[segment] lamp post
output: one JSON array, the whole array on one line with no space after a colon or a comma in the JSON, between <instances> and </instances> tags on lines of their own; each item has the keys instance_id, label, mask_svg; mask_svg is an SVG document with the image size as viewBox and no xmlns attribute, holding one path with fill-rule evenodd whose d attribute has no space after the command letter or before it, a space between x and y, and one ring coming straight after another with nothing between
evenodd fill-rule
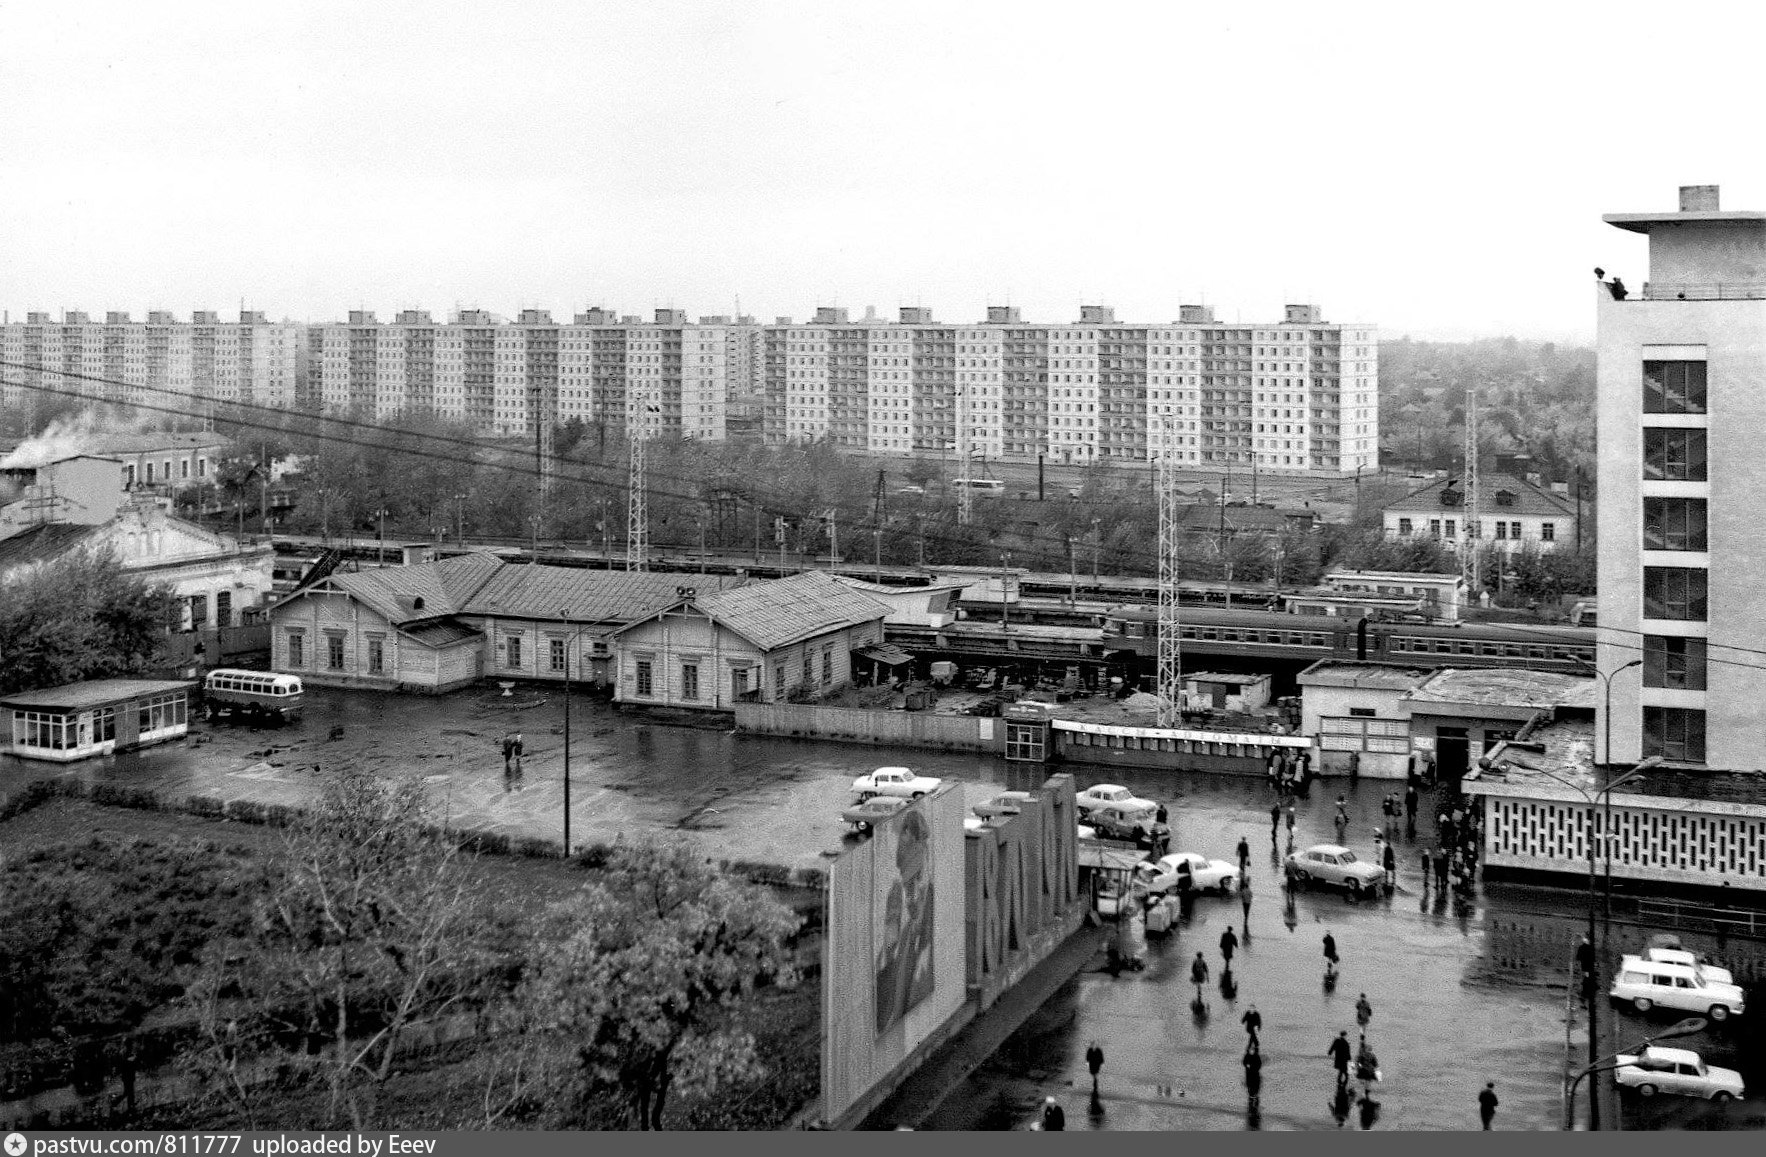
<instances>
[{"instance_id":1,"label":"lamp post","mask_svg":"<svg viewBox=\"0 0 1766 1157\"><path fill-rule=\"evenodd\" d=\"M571 654L583 630L588 629L586 624L567 634L564 658L564 728L563 735L564 753L563 776L563 843L564 857L568 860L571 855L570 825L571 817ZM569 612L567 608L560 611L560 618L568 628Z\"/></svg>"},{"instance_id":2,"label":"lamp post","mask_svg":"<svg viewBox=\"0 0 1766 1157\"><path fill-rule=\"evenodd\" d=\"M1564 1101L1564 1130L1574 1130L1574 1108L1577 1089L1582 1079L1592 1073L1619 1067L1617 1059L1621 1055L1636 1054L1658 1041L1683 1037L1702 1031L1708 1023L1704 1018L1692 1017L1681 1021L1661 1032L1645 1038L1631 1048L1592 1062L1577 1073L1567 1088ZM1595 1119L1591 1113L1590 1128L1595 1128Z\"/></svg>"}]
</instances>

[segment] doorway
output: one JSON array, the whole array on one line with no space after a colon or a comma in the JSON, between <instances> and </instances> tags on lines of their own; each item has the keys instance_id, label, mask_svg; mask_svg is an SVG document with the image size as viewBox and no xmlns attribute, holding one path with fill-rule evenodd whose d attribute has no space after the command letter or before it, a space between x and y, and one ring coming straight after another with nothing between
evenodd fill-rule
<instances>
[{"instance_id":1,"label":"doorway","mask_svg":"<svg viewBox=\"0 0 1766 1157\"><path fill-rule=\"evenodd\" d=\"M1468 729L1463 727L1438 727L1436 732L1437 770L1441 781L1458 782L1468 769L1468 756L1469 744Z\"/></svg>"}]
</instances>

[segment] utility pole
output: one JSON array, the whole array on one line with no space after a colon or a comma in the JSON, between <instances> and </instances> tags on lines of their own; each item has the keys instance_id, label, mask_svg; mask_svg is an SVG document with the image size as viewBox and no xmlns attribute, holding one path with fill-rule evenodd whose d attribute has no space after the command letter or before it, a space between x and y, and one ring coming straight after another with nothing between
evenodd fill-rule
<instances>
[{"instance_id":1,"label":"utility pole","mask_svg":"<svg viewBox=\"0 0 1766 1157\"><path fill-rule=\"evenodd\" d=\"M968 425L967 388L960 381L956 387L957 455L962 473L957 480L958 490L958 501L957 512L959 525L968 525L972 522L973 504L973 492L968 483L970 468L970 450Z\"/></svg>"},{"instance_id":2,"label":"utility pole","mask_svg":"<svg viewBox=\"0 0 1766 1157\"><path fill-rule=\"evenodd\" d=\"M1482 595L1480 561L1478 556L1479 534L1479 449L1476 387L1467 387L1466 426L1463 487L1464 497L1465 533L1461 555L1462 577L1467 584L1467 595L1476 601Z\"/></svg>"},{"instance_id":3,"label":"utility pole","mask_svg":"<svg viewBox=\"0 0 1766 1157\"><path fill-rule=\"evenodd\" d=\"M1077 599L1077 588L1075 549L1075 542L1073 537L1070 533L1066 538L1066 545L1070 579L1069 596L1069 605L1076 605Z\"/></svg>"},{"instance_id":4,"label":"utility pole","mask_svg":"<svg viewBox=\"0 0 1766 1157\"><path fill-rule=\"evenodd\" d=\"M786 540L786 533L787 523L783 516L779 516L774 519L775 539L779 549L779 567L780 577L784 577L785 572Z\"/></svg>"},{"instance_id":5,"label":"utility pole","mask_svg":"<svg viewBox=\"0 0 1766 1157\"><path fill-rule=\"evenodd\" d=\"M702 515L698 520L699 540L699 572L702 574L706 573L706 525Z\"/></svg>"},{"instance_id":6,"label":"utility pole","mask_svg":"<svg viewBox=\"0 0 1766 1157\"><path fill-rule=\"evenodd\" d=\"M456 504L456 537L457 545L463 552L464 548L463 527L463 504L468 495L462 493L457 493L453 496Z\"/></svg>"},{"instance_id":7,"label":"utility pole","mask_svg":"<svg viewBox=\"0 0 1766 1157\"><path fill-rule=\"evenodd\" d=\"M641 391L632 401L628 423L628 555L625 566L628 571L647 571L648 565L647 473L646 446L648 438L648 413L660 411L660 407L652 403L648 391Z\"/></svg>"},{"instance_id":8,"label":"utility pole","mask_svg":"<svg viewBox=\"0 0 1766 1157\"><path fill-rule=\"evenodd\" d=\"M1002 629L1009 629L1009 591L1010 571L1009 566L1010 552L1002 552L1001 557Z\"/></svg>"},{"instance_id":9,"label":"utility pole","mask_svg":"<svg viewBox=\"0 0 1766 1157\"><path fill-rule=\"evenodd\" d=\"M1045 501L1044 478L1044 454L1038 453L1038 465L1037 476L1038 498L1039 503Z\"/></svg>"},{"instance_id":10,"label":"utility pole","mask_svg":"<svg viewBox=\"0 0 1766 1157\"><path fill-rule=\"evenodd\" d=\"M831 507L827 512L826 517L830 548L831 565L837 565L839 561L837 521L837 510Z\"/></svg>"},{"instance_id":11,"label":"utility pole","mask_svg":"<svg viewBox=\"0 0 1766 1157\"><path fill-rule=\"evenodd\" d=\"M1092 518L1092 560L1093 564L1092 575L1094 585L1098 583L1099 577L1101 546L1101 518Z\"/></svg>"},{"instance_id":12,"label":"utility pole","mask_svg":"<svg viewBox=\"0 0 1766 1157\"><path fill-rule=\"evenodd\" d=\"M384 537L386 510L383 506L375 512L378 522L377 555L377 566L384 566Z\"/></svg>"},{"instance_id":13,"label":"utility pole","mask_svg":"<svg viewBox=\"0 0 1766 1157\"><path fill-rule=\"evenodd\" d=\"M1159 727L1173 727L1181 723L1181 624L1179 594L1179 511L1176 461L1169 448L1171 440L1170 418L1163 422L1166 447L1164 455L1159 459L1158 512L1158 598L1156 695L1159 699L1157 718Z\"/></svg>"},{"instance_id":14,"label":"utility pole","mask_svg":"<svg viewBox=\"0 0 1766 1157\"><path fill-rule=\"evenodd\" d=\"M267 492L270 471L267 460L267 447L260 446L260 514L264 537L268 538L270 534L270 523L268 515Z\"/></svg>"},{"instance_id":15,"label":"utility pole","mask_svg":"<svg viewBox=\"0 0 1766 1157\"><path fill-rule=\"evenodd\" d=\"M1576 511L1576 548L1579 556L1583 546L1583 503L1582 496L1583 492L1584 470L1579 464L1576 468L1576 489L1575 493Z\"/></svg>"}]
</instances>

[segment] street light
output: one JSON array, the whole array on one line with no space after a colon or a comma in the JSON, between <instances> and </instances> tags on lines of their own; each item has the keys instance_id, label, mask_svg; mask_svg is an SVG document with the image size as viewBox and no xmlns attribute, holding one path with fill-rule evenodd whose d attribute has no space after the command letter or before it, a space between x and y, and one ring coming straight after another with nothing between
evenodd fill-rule
<instances>
[{"instance_id":1,"label":"street light","mask_svg":"<svg viewBox=\"0 0 1766 1157\"><path fill-rule=\"evenodd\" d=\"M1650 1036L1628 1049L1591 1063L1576 1074L1568 1086L1564 1100L1564 1130L1574 1130L1574 1108L1577 1089L1583 1078L1597 1071L1604 1071L1619 1067L1617 1058L1622 1055L1635 1055L1656 1042L1688 1036L1702 1031L1708 1025L1705 1018L1693 1017L1681 1021L1662 1032ZM1598 1126L1595 1118L1591 1113L1590 1123L1591 1131Z\"/></svg>"},{"instance_id":2,"label":"street light","mask_svg":"<svg viewBox=\"0 0 1766 1157\"><path fill-rule=\"evenodd\" d=\"M588 629L589 624L585 624L567 635L564 657L564 730L563 734L564 754L563 779L563 843L564 855L567 860L571 857L570 823L571 751L571 654L583 631ZM568 608L560 611L560 618L568 629L569 615Z\"/></svg>"}]
</instances>

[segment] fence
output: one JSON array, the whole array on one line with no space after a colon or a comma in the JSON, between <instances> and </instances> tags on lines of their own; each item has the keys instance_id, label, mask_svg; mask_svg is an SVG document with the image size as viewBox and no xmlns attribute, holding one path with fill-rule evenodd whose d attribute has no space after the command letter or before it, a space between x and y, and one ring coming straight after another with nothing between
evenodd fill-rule
<instances>
[{"instance_id":1,"label":"fence","mask_svg":"<svg viewBox=\"0 0 1766 1157\"><path fill-rule=\"evenodd\" d=\"M794 704L738 703L734 706L737 730L744 733L845 742L929 748L950 751L994 751L1002 747L1003 728L997 719L938 715L927 712L884 711Z\"/></svg>"}]
</instances>

